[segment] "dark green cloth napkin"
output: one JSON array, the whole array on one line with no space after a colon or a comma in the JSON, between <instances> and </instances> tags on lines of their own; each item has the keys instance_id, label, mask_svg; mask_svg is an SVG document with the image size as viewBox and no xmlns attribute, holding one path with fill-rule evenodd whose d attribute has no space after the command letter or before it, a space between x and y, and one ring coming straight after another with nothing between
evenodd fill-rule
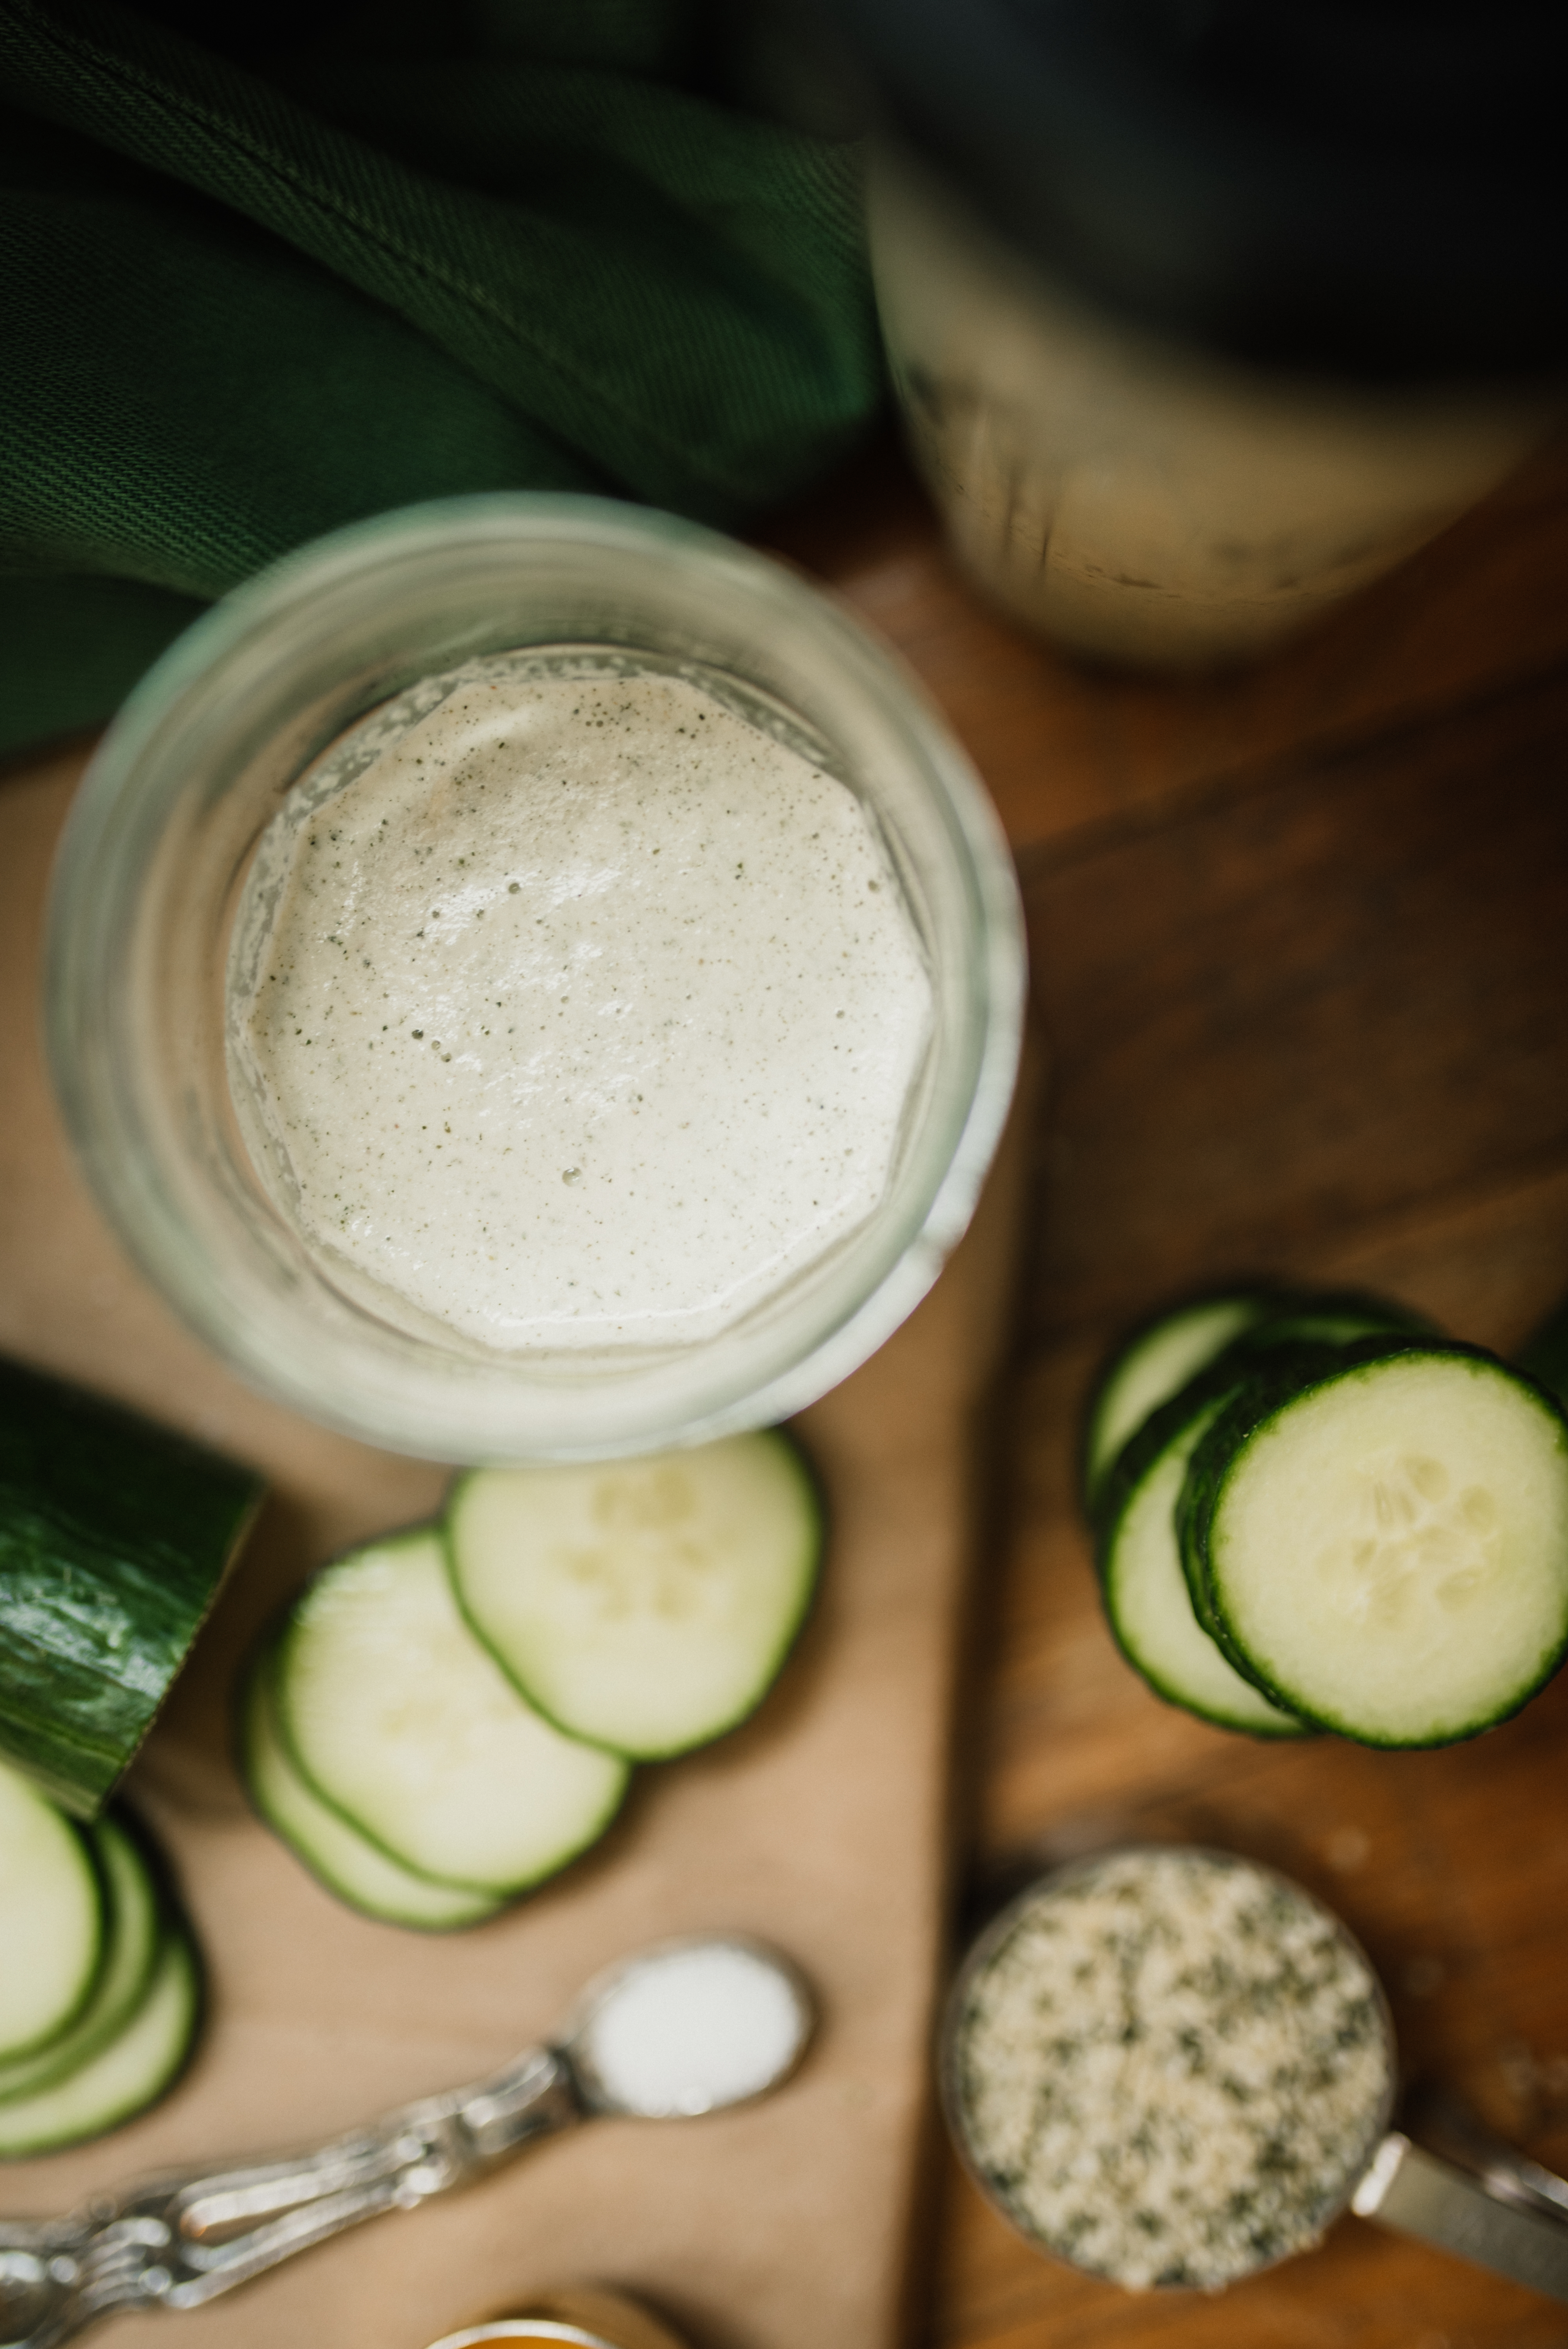
<instances>
[{"instance_id":1,"label":"dark green cloth napkin","mask_svg":"<svg viewBox=\"0 0 1568 2349\"><path fill-rule=\"evenodd\" d=\"M730 527L803 486L848 449L880 399L880 361L862 244L855 150L785 128L715 88L713 24L696 0L420 0L300 16L257 0L202 15L198 0L0 0L0 750L101 719L201 605L300 541L363 514L426 497L493 488L564 488L624 493Z\"/></svg>"}]
</instances>

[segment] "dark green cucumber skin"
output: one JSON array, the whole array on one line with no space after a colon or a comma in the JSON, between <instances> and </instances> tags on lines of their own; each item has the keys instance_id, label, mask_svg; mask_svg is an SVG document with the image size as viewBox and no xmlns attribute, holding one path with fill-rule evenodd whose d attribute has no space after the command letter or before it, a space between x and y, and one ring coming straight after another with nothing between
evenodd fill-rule
<instances>
[{"instance_id":1,"label":"dark green cucumber skin","mask_svg":"<svg viewBox=\"0 0 1568 2349\"><path fill-rule=\"evenodd\" d=\"M183 2080L200 2049L211 2000L205 1954L165 1853L138 1816L122 1803L116 1805L113 1822L134 1846L147 1874L160 1918L151 1973L156 1971L159 1955L171 1934L184 1941L192 1973L193 2004L189 2030L178 2062L142 2103L127 2108L101 2126L88 2127L12 2153L0 2153L0 2161L36 2159L108 2135L161 2104Z\"/></svg>"},{"instance_id":2,"label":"dark green cucumber skin","mask_svg":"<svg viewBox=\"0 0 1568 2349\"><path fill-rule=\"evenodd\" d=\"M1218 1398L1232 1396L1251 1384L1294 1382L1317 1368L1331 1368L1344 1359L1344 1348L1325 1342L1284 1341L1255 1353L1249 1330L1232 1341L1169 1400L1155 1410L1129 1440L1106 1475L1103 1500L1091 1520L1099 1562L1113 1528L1150 1467L1170 1441L1188 1424L1196 1411Z\"/></svg>"},{"instance_id":3,"label":"dark green cucumber skin","mask_svg":"<svg viewBox=\"0 0 1568 2349\"><path fill-rule=\"evenodd\" d=\"M93 1998L106 1962L110 1921L108 1880L94 1834L74 1821L68 1822L70 1833L81 1853L93 1885L97 1906L97 1954L90 1971L80 1988L75 2006L40 2038L26 2045L11 2047L0 2061L0 2085L10 2068L46 2057L54 2046L67 2038Z\"/></svg>"},{"instance_id":4,"label":"dark green cucumber skin","mask_svg":"<svg viewBox=\"0 0 1568 2349\"><path fill-rule=\"evenodd\" d=\"M1096 1479L1090 1475L1090 1463L1096 1428L1105 1392L1130 1356L1167 1322L1184 1319L1202 1309L1232 1303L1243 1304L1257 1300L1261 1314L1289 1302L1295 1293L1270 1283L1241 1281L1205 1288L1184 1295L1147 1314L1120 1336L1102 1361L1088 1391L1080 1423L1076 1453L1078 1489L1081 1504L1091 1523L1098 1520L1108 1495L1114 1462Z\"/></svg>"},{"instance_id":5,"label":"dark green cucumber skin","mask_svg":"<svg viewBox=\"0 0 1568 2349\"><path fill-rule=\"evenodd\" d=\"M1559 1402L1568 1409L1568 1302L1563 1303L1532 1337L1518 1357L1518 1367L1549 1391Z\"/></svg>"},{"instance_id":6,"label":"dark green cucumber skin","mask_svg":"<svg viewBox=\"0 0 1568 2349\"><path fill-rule=\"evenodd\" d=\"M325 1577L366 1547L389 1547L401 1541L435 1534L439 1540L451 1584L449 1552L443 1519L419 1521L353 1545L319 1567L263 1632L258 1647L272 1642L275 1721L279 1735L294 1768L318 1800L383 1856L410 1874L448 1889L495 1892L499 1903L510 1907L532 1895L601 1844L623 1815L636 1773L629 1766L617 1802L591 1841L522 1885L494 1888L438 1877L418 1868L373 1833L326 1790L306 1766L290 1730L288 1709L282 1698L288 1673L288 1651L298 1634L295 1619L310 1593ZM472 1628L459 1604L459 1610L467 1628ZM478 1642L487 1655L491 1652L482 1640Z\"/></svg>"},{"instance_id":7,"label":"dark green cucumber skin","mask_svg":"<svg viewBox=\"0 0 1568 2349\"><path fill-rule=\"evenodd\" d=\"M1298 1744L1319 1733L1315 1725L1299 1721L1273 1729L1259 1723L1243 1723L1213 1712L1167 1683L1126 1645L1107 1594L1106 1579L1102 1571L1099 1577L1103 1609L1110 1636L1123 1660L1160 1701L1230 1734L1248 1736L1262 1744Z\"/></svg>"},{"instance_id":8,"label":"dark green cucumber skin","mask_svg":"<svg viewBox=\"0 0 1568 2349\"><path fill-rule=\"evenodd\" d=\"M1102 1578L1105 1562L1121 1520L1144 1479L1171 1441L1206 1404L1233 1393L1247 1375L1245 1370L1229 1362L1228 1348L1147 1418L1121 1449L1103 1480L1101 1499L1089 1518L1097 1575Z\"/></svg>"},{"instance_id":9,"label":"dark green cucumber skin","mask_svg":"<svg viewBox=\"0 0 1568 2349\"><path fill-rule=\"evenodd\" d=\"M145 1837L121 1807L116 1807L85 1831L92 1843L94 1861L105 1898L100 1960L89 1998L65 2032L30 2055L0 2064L0 2107L21 2094L30 2095L65 2076L84 2058L71 2044L89 2011L108 1961L111 1940L119 1930L119 1920L106 1898L111 1877L100 1843L106 1818L122 1834L146 1879L147 1896L160 1921L152 1941L139 1987L145 1991L156 1965L169 1905L162 1891L166 1874L150 1857ZM88 2056L100 2053L108 2039L88 2045Z\"/></svg>"},{"instance_id":10,"label":"dark green cucumber skin","mask_svg":"<svg viewBox=\"0 0 1568 2349\"><path fill-rule=\"evenodd\" d=\"M1264 1354L1281 1347L1318 1343L1337 1346L1358 1343L1372 1337L1441 1338L1441 1331L1418 1311L1370 1293L1352 1290L1300 1291L1293 1293L1277 1311L1271 1311L1232 1342L1238 1353Z\"/></svg>"},{"instance_id":11,"label":"dark green cucumber skin","mask_svg":"<svg viewBox=\"0 0 1568 2349\"><path fill-rule=\"evenodd\" d=\"M272 1671L276 1728L293 1767L320 1802L384 1857L413 1875L461 1889L485 1889L431 1876L387 1845L324 1788L308 1768L291 1733L288 1709L282 1698L289 1670L289 1651L298 1634L296 1619L307 1599L325 1578L367 1547L390 1547L409 1540L424 1538L439 1529L432 1520L421 1520L352 1545L318 1567L263 1633L256 1653L270 1648L269 1668ZM536 1888L531 1884L497 1895L508 1900L521 1899ZM246 1783L242 1764L239 1770L242 1784Z\"/></svg>"},{"instance_id":12,"label":"dark green cucumber skin","mask_svg":"<svg viewBox=\"0 0 1568 2349\"><path fill-rule=\"evenodd\" d=\"M811 1570L801 1594L799 1606L775 1654L772 1671L747 1706L699 1741L656 1752L633 1752L591 1737L562 1722L523 1681L493 1643L470 1610L463 1592L450 1526L453 1506L466 1478L479 1471L464 1470L454 1481L438 1523L449 1585L464 1623L527 1704L561 1733L625 1760L634 1768L652 1766L703 1751L746 1725L767 1701L796 1649L818 1603L830 1539L830 1517L825 1486L813 1459L790 1427L776 1426L756 1431L773 1438L788 1450L801 1475L815 1513L817 1542Z\"/></svg>"},{"instance_id":13,"label":"dark green cucumber skin","mask_svg":"<svg viewBox=\"0 0 1568 2349\"><path fill-rule=\"evenodd\" d=\"M204 1959L200 1945L185 1926L165 1920L164 1939L178 1931L184 1941L192 1981L192 2005L189 2026L177 2061L139 2103L132 2103L106 2120L56 2135L14 2152L0 2152L0 2160L36 2160L107 2136L160 2106L181 2084L192 2065L204 2034L210 2003L210 1989Z\"/></svg>"},{"instance_id":14,"label":"dark green cucumber skin","mask_svg":"<svg viewBox=\"0 0 1568 2349\"><path fill-rule=\"evenodd\" d=\"M1349 1343L1376 1333L1439 1336L1434 1325L1420 1312L1372 1292L1240 1282L1195 1293L1147 1317L1119 1342L1103 1364L1092 1386L1078 1441L1078 1485L1086 1513L1097 1523L1108 1503L1116 1463L1092 1481L1088 1464L1102 1393L1130 1352L1163 1324L1212 1305L1256 1302L1259 1317L1238 1333L1194 1378L1202 1378L1219 1363L1243 1360L1285 1345ZM1564 1340L1564 1369L1568 1372L1568 1338Z\"/></svg>"},{"instance_id":15,"label":"dark green cucumber skin","mask_svg":"<svg viewBox=\"0 0 1568 2349\"><path fill-rule=\"evenodd\" d=\"M246 1715L255 1690L263 1674L276 1675L279 1650L291 1609L285 1607L270 1621L253 1644L236 1676L231 1693L229 1726L231 1763L254 1816L325 1891L342 1906L372 1921L438 1937L459 1930L470 1931L489 1918L458 1925L442 1925L403 1918L392 1919L351 1899L296 1841L274 1821L253 1784L247 1761ZM511 1903L498 1901L497 1915Z\"/></svg>"},{"instance_id":16,"label":"dark green cucumber skin","mask_svg":"<svg viewBox=\"0 0 1568 2349\"><path fill-rule=\"evenodd\" d=\"M1241 1372L1260 1398L1277 1391L1282 1400L1301 1391L1301 1381L1329 1374L1354 1360L1370 1359L1380 1350L1439 1335L1422 1316L1363 1292L1301 1292L1283 1309L1241 1333L1212 1367ZM1261 1687L1254 1671L1241 1660L1205 1590L1200 1590L1189 1571L1189 1586L1197 1619L1239 1671ZM1189 1486L1178 1501L1177 1522L1186 1568L1186 1537L1182 1533Z\"/></svg>"},{"instance_id":17,"label":"dark green cucumber skin","mask_svg":"<svg viewBox=\"0 0 1568 2349\"><path fill-rule=\"evenodd\" d=\"M1260 1363L1247 1350L1249 1332L1243 1334L1150 1416L1119 1454L1108 1477L1104 1501L1094 1520L1096 1578L1111 1637L1128 1662L1162 1700L1234 1733L1273 1743L1315 1733L1315 1725L1303 1722L1299 1728L1274 1730L1219 1720L1162 1685L1126 1647L1107 1599L1106 1568L1118 1528L1140 1485L1171 1442L1189 1425L1195 1413L1215 1402L1235 1397L1262 1380L1306 1377L1315 1368L1330 1369L1343 1358L1339 1348L1294 1346L1286 1357L1283 1348ZM1233 1663L1231 1648L1219 1640L1201 1613L1199 1622ZM1259 1686L1254 1672L1242 1675Z\"/></svg>"},{"instance_id":18,"label":"dark green cucumber skin","mask_svg":"<svg viewBox=\"0 0 1568 2349\"><path fill-rule=\"evenodd\" d=\"M1204 1402L1235 1392L1249 1381L1282 1385L1284 1392L1294 1392L1296 1381L1318 1365L1326 1371L1346 1360L1350 1348L1402 1341L1394 1324L1382 1335L1341 1340L1317 1334L1325 1319L1339 1319L1372 1308L1369 1300L1350 1301L1339 1295L1328 1303L1292 1301L1291 1307L1241 1332L1135 1430L1101 1480L1099 1502L1089 1516L1099 1558L1113 1518L1119 1516L1157 1455Z\"/></svg>"},{"instance_id":19,"label":"dark green cucumber skin","mask_svg":"<svg viewBox=\"0 0 1568 2349\"><path fill-rule=\"evenodd\" d=\"M1297 1704L1287 1702L1237 1644L1214 1600L1209 1555L1209 1531L1222 1484L1245 1444L1283 1409L1312 1389L1366 1362L1425 1348L1420 1342L1393 1337L1367 1339L1341 1347L1269 1350L1251 1363L1252 1375L1246 1378L1194 1448L1176 1508L1176 1526L1182 1566L1196 1618L1238 1671L1273 1701L1309 1720Z\"/></svg>"},{"instance_id":20,"label":"dark green cucumber skin","mask_svg":"<svg viewBox=\"0 0 1568 2349\"><path fill-rule=\"evenodd\" d=\"M1450 1340L1367 1340L1339 1350L1333 1367L1279 1383L1260 1381L1243 1387L1205 1433L1191 1456L1177 1511L1180 1548L1195 1613L1237 1670L1273 1702L1325 1731L1379 1750L1418 1750L1420 1742L1372 1736L1303 1702L1299 1695L1284 1691L1241 1649L1224 1617L1213 1576L1210 1536L1226 1481L1248 1444L1286 1408L1310 1391L1390 1358L1435 1357L1470 1361L1532 1391L1558 1425L1568 1448L1568 1411L1547 1386L1485 1348ZM1568 1658L1567 1631L1535 1678L1507 1708L1470 1727L1424 1741L1429 1747L1467 1742L1513 1717L1537 1694Z\"/></svg>"},{"instance_id":21,"label":"dark green cucumber skin","mask_svg":"<svg viewBox=\"0 0 1568 2349\"><path fill-rule=\"evenodd\" d=\"M255 1475L129 1413L16 1364L0 1363L0 1753L39 1782L62 1806L83 1819L96 1816L142 1741L253 1519L263 1488Z\"/></svg>"}]
</instances>

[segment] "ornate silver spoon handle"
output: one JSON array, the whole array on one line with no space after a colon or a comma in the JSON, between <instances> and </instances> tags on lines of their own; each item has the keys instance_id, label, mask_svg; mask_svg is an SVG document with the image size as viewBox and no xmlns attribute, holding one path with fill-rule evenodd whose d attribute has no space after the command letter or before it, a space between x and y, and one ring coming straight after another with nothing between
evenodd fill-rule
<instances>
[{"instance_id":1,"label":"ornate silver spoon handle","mask_svg":"<svg viewBox=\"0 0 1568 2349\"><path fill-rule=\"evenodd\" d=\"M485 2081L412 2104L321 2147L268 2161L152 2178L52 2220L0 2220L0 2349L54 2349L100 2317L134 2309L197 2307L299 2251L383 2210L407 2209L482 2174L527 2145L583 2117L570 2063L562 2051L547 2046L529 2051Z\"/></svg>"}]
</instances>

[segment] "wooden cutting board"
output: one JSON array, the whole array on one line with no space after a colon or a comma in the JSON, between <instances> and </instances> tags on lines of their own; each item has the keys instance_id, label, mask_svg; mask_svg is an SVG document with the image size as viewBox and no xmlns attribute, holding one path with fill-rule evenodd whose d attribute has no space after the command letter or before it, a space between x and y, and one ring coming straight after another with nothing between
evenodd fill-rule
<instances>
[{"instance_id":1,"label":"wooden cutting board","mask_svg":"<svg viewBox=\"0 0 1568 2349\"><path fill-rule=\"evenodd\" d=\"M369 1450L306 1423L248 1392L171 1319L117 1249L69 1165L40 1061L36 981L47 862L82 761L78 754L12 771L0 792L0 1350L120 1398L263 1469L274 1495L127 1788L171 1855L209 1965L210 2015L201 2054L166 2105L93 2147L0 2169L0 2210L51 2213L141 2171L305 2143L494 2067L557 2023L586 1975L646 1940L675 1932L738 1927L776 1941L804 1967L822 2002L821 2035L799 2077L766 2105L696 2123L601 2122L532 2153L471 2191L370 2224L197 2314L120 2319L115 2341L198 2349L414 2349L462 2323L573 2279L634 2290L712 2349L874 2349L895 2339L929 2093L928 2044L945 1877L948 1743L970 1518L970 1445L1006 1321L1016 1185L1004 1164L972 1233L929 1300L882 1352L800 1423L830 1497L832 1540L821 1599L784 1680L750 1724L711 1752L642 1774L622 1821L594 1854L501 1920L466 1934L433 1939L362 1920L333 1900L249 1813L228 1761L227 1691L251 1634L284 1595L343 1545L433 1511L446 1472Z\"/></svg>"}]
</instances>

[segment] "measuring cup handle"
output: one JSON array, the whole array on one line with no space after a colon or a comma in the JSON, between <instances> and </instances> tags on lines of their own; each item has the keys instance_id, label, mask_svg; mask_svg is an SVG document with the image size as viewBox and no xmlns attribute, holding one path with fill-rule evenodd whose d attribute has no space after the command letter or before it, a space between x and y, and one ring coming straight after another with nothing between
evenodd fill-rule
<instances>
[{"instance_id":1,"label":"measuring cup handle","mask_svg":"<svg viewBox=\"0 0 1568 2349\"><path fill-rule=\"evenodd\" d=\"M1399 2132L1386 2136L1351 2200L1355 2213L1415 2237L1528 2286L1556 2302L1568 2303L1568 2215L1555 2216L1542 2204L1501 2199L1480 2178L1418 2147Z\"/></svg>"}]
</instances>

